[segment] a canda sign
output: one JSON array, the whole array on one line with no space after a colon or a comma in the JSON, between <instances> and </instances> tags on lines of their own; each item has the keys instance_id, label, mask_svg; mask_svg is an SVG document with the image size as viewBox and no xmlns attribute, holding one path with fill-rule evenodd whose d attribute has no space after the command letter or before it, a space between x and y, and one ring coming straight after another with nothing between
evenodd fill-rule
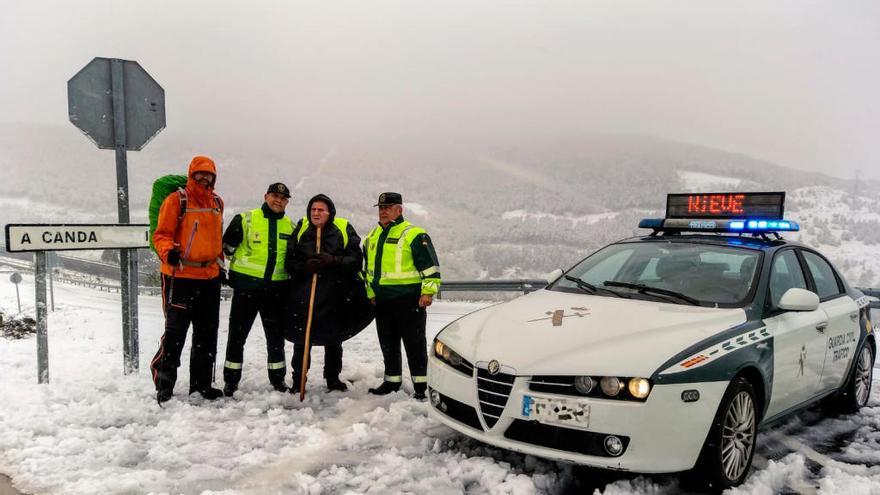
<instances>
[{"instance_id":1,"label":"a canda sign","mask_svg":"<svg viewBox=\"0 0 880 495\"><path fill-rule=\"evenodd\" d=\"M149 226L137 224L8 224L5 229L6 251L11 252L110 249L145 248L149 246Z\"/></svg>"}]
</instances>

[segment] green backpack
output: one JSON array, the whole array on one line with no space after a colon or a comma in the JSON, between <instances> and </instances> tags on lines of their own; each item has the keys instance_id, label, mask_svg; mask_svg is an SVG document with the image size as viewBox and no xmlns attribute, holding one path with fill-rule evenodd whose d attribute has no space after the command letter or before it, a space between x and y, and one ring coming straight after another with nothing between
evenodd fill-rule
<instances>
[{"instance_id":1,"label":"green backpack","mask_svg":"<svg viewBox=\"0 0 880 495\"><path fill-rule=\"evenodd\" d=\"M187 181L187 176L181 175L166 175L154 180L152 187L152 192L148 211L150 226L150 246L153 251L156 252L152 237L157 227L159 212L162 204L167 196L181 188L185 188Z\"/></svg>"}]
</instances>

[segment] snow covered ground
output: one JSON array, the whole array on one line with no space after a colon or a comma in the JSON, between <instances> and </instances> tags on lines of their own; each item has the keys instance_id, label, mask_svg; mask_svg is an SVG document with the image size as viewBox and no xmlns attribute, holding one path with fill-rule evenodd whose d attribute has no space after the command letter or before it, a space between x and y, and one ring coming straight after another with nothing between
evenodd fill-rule
<instances>
[{"instance_id":1,"label":"snow covered ground","mask_svg":"<svg viewBox=\"0 0 880 495\"><path fill-rule=\"evenodd\" d=\"M158 297L140 297L140 374L122 375L122 342L118 294L56 284L56 308L49 321L50 385L36 385L36 340L0 341L0 472L11 477L16 487L27 493L75 494L192 493L222 494L443 493L529 494L534 493L681 494L677 476L634 476L592 471L500 450L465 438L426 417L427 404L411 400L406 391L383 397L369 396L366 390L381 380L382 362L373 326L345 344L343 379L352 384L348 393L326 393L319 377L323 357L319 348L312 354L316 364L305 401L270 391L264 369L265 349L258 322L246 346L244 378L237 397L210 402L184 395L189 382L184 364L174 400L158 408L147 368L163 326ZM737 494L808 493L880 494L880 394L875 386L871 406L855 417L822 418L812 411L763 435L754 473ZM453 319L486 304L439 302L429 309L429 337ZM0 310L15 311L15 291L6 274L0 274ZM21 287L24 312L33 314L33 278L26 275ZM218 350L222 360L226 335L223 323ZM222 303L221 322L228 318L228 302ZM182 362L188 362L188 344Z\"/></svg>"}]
</instances>

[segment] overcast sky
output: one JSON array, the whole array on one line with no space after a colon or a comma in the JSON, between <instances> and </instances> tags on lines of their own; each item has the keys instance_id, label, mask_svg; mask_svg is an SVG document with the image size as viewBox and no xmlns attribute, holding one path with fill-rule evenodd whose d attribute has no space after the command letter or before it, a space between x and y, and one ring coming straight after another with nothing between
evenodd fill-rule
<instances>
[{"instance_id":1,"label":"overcast sky","mask_svg":"<svg viewBox=\"0 0 880 495\"><path fill-rule=\"evenodd\" d=\"M370 139L377 136L485 135L513 139L524 133L571 134L596 131L645 134L739 152L790 166L852 178L855 174L880 179L880 1L656 1L402 1L386 2L190 1L0 0L0 120L67 123L66 81L96 55L138 60L166 90L169 129L233 132L245 135L341 136Z\"/></svg>"}]
</instances>

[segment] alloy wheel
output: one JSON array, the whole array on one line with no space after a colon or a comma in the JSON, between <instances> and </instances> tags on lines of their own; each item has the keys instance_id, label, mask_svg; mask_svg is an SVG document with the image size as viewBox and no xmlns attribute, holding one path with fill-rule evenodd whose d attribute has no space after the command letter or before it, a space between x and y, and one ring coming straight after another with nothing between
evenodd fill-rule
<instances>
[{"instance_id":1,"label":"alloy wheel","mask_svg":"<svg viewBox=\"0 0 880 495\"><path fill-rule=\"evenodd\" d=\"M731 481L739 479L748 468L751 460L752 450L754 446L756 433L755 422L755 408L753 399L749 393L743 391L738 393L730 404L724 418L722 434L721 451L721 460L725 476Z\"/></svg>"},{"instance_id":2,"label":"alloy wheel","mask_svg":"<svg viewBox=\"0 0 880 495\"><path fill-rule=\"evenodd\" d=\"M854 378L855 380L855 396L858 406L863 406L867 403L869 396L872 377L872 354L870 349L866 344L860 353Z\"/></svg>"}]
</instances>

